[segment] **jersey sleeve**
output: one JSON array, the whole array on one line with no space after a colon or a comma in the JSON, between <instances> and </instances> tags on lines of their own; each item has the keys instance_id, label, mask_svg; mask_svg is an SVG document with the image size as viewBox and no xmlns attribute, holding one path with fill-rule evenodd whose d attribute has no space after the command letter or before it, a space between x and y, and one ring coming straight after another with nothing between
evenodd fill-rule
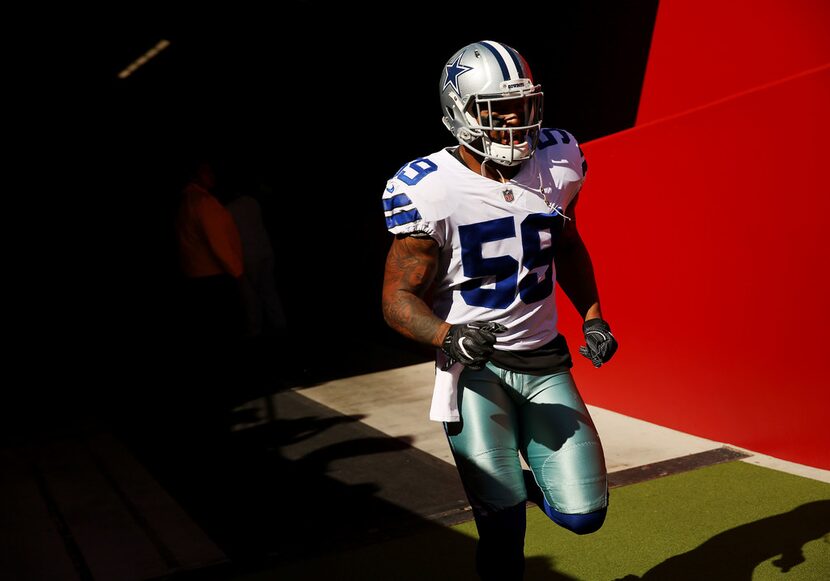
<instances>
[{"instance_id":1,"label":"jersey sleeve","mask_svg":"<svg viewBox=\"0 0 830 581\"><path fill-rule=\"evenodd\" d=\"M393 178L387 184L383 196L383 205L387 229L394 235L422 234L433 236L435 232L435 225L424 219L418 208L398 181Z\"/></svg>"},{"instance_id":2,"label":"jersey sleeve","mask_svg":"<svg viewBox=\"0 0 830 581\"><path fill-rule=\"evenodd\" d=\"M436 240L443 247L446 238L443 220L452 212L454 200L445 191L442 178L437 164L429 158L420 158L404 166L387 184L382 198L387 229L394 235L426 235Z\"/></svg>"},{"instance_id":3,"label":"jersey sleeve","mask_svg":"<svg viewBox=\"0 0 830 581\"><path fill-rule=\"evenodd\" d=\"M570 132L560 129L552 129L544 128L540 134L539 149L544 155L543 162L550 173L551 178L555 191L555 203L563 208L567 208L580 190L584 181L588 166L583 152L576 138Z\"/></svg>"}]
</instances>

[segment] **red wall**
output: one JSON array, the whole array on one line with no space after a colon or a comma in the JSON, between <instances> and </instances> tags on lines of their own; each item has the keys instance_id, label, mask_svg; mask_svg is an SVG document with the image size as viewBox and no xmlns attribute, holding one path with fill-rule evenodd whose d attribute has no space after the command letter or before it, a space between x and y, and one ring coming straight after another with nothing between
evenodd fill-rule
<instances>
[{"instance_id":1,"label":"red wall","mask_svg":"<svg viewBox=\"0 0 830 581\"><path fill-rule=\"evenodd\" d=\"M771 49L752 51L747 46L769 38L768 29L750 28L737 7L719 6L717 11L707 10L704 3L661 2L645 90L644 116L659 120L584 145L590 168L580 204L580 229L594 257L605 313L622 345L613 363L596 371L580 359L575 370L582 392L590 403L680 430L804 464L830 469L830 439L826 428L830 407L830 306L830 177L830 45L817 37L817 27L830 21L819 2L787 3L788 14L766 2L752 3L754 22L780 23L780 60L770 60ZM579 323L572 311L563 308L562 327L573 343ZM688 39L704 32L710 42L705 50L684 46ZM753 65L729 75L729 63L745 59ZM793 47L802 26L808 47ZM702 12L719 15L707 30ZM669 76L658 82L660 68ZM736 4L750 12L748 1ZM707 82L687 83L692 76ZM728 51L743 46L735 56ZM729 91L742 92L726 99Z\"/></svg>"},{"instance_id":2,"label":"red wall","mask_svg":"<svg viewBox=\"0 0 830 581\"><path fill-rule=\"evenodd\" d=\"M827 63L830 58L830 2L822 0L660 0L637 120L639 124L684 111Z\"/></svg>"}]
</instances>

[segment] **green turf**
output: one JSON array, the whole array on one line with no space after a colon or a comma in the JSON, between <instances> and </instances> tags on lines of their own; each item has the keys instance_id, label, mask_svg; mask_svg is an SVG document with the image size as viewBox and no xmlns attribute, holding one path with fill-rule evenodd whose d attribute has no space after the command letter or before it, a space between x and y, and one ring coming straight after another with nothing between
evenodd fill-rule
<instances>
[{"instance_id":1,"label":"green turf","mask_svg":"<svg viewBox=\"0 0 830 581\"><path fill-rule=\"evenodd\" d=\"M612 490L608 519L601 531L581 538L552 524L536 507L528 510L527 555L527 580L566 580L599 581L616 579L658 581L830 580L830 485L741 462L730 462ZM454 580L476 579L472 573L475 527L472 522L449 528L433 526L398 539L282 566L268 572L242 577L247 580L266 579Z\"/></svg>"}]
</instances>

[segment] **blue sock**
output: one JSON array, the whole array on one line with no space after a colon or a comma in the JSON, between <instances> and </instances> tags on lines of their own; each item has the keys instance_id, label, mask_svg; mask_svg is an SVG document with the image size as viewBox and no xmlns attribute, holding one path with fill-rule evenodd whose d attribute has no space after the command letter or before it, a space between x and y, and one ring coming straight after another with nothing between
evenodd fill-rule
<instances>
[{"instance_id":1,"label":"blue sock","mask_svg":"<svg viewBox=\"0 0 830 581\"><path fill-rule=\"evenodd\" d=\"M544 499L542 508L546 515L557 524L577 534L582 535L592 533L600 529L604 522L607 511L607 507L598 510L587 514L568 514L559 512L549 505L546 499Z\"/></svg>"}]
</instances>

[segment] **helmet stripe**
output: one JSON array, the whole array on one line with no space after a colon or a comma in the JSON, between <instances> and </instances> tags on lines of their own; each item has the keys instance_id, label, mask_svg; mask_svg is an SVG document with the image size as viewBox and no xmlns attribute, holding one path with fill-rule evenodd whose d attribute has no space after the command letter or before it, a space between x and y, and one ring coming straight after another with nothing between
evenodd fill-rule
<instances>
[{"instance_id":1,"label":"helmet stripe","mask_svg":"<svg viewBox=\"0 0 830 581\"><path fill-rule=\"evenodd\" d=\"M521 69L516 67L511 54L501 44L489 41L482 41L481 44L490 50L498 62L503 76L503 80L513 80L521 77Z\"/></svg>"},{"instance_id":2,"label":"helmet stripe","mask_svg":"<svg viewBox=\"0 0 830 581\"><path fill-rule=\"evenodd\" d=\"M523 60L516 50L504 45L504 49L505 48L512 59L516 67L519 72L519 77L524 78L531 78L531 76L528 71L529 71L529 67L523 66Z\"/></svg>"}]
</instances>

